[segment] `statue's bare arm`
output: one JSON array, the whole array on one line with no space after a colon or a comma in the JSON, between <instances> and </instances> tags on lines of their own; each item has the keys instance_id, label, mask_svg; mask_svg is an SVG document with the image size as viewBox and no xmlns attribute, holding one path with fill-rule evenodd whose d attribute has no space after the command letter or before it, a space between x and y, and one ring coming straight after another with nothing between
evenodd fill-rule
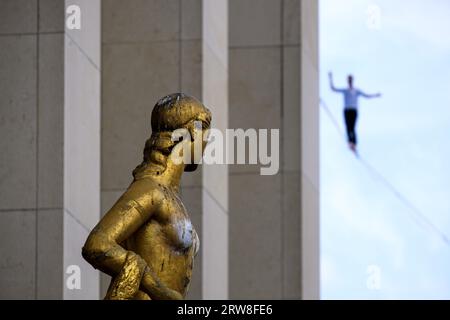
<instances>
[{"instance_id":1,"label":"statue's bare arm","mask_svg":"<svg viewBox=\"0 0 450 320\"><path fill-rule=\"evenodd\" d=\"M124 265L127 258L128 251L119 244L125 240L138 230L142 225L148 221L157 208L160 201L154 191L151 196L155 199L143 209L130 195L126 194L134 191L129 189L121 198L106 214L92 231L87 239L82 251L83 257L96 268L104 272L113 277L120 273ZM182 299L181 294L169 288L163 284L147 264L141 282L141 290L145 292L153 299Z\"/></svg>"}]
</instances>

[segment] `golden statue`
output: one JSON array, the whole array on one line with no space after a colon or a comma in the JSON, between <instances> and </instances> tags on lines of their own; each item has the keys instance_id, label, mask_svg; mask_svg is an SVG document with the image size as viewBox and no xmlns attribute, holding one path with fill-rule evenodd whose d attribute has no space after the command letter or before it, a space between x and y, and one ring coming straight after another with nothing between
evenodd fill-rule
<instances>
[{"instance_id":1,"label":"golden statue","mask_svg":"<svg viewBox=\"0 0 450 320\"><path fill-rule=\"evenodd\" d=\"M191 223L190 218L179 197L180 179L184 171L194 171L198 165L194 158L196 152L191 152L193 161L175 161L175 146L181 143L194 151L194 145L200 144L202 153L206 145L206 139L211 119L210 111L194 98L177 92L159 100L152 111L151 121L152 133L145 145L143 162L133 172L134 180L125 192L94 228L90 234L82 250L82 255L91 265L113 277L105 299L182 299L186 296L191 278L194 258L199 249L199 239ZM176 129L183 129L189 132L191 139L184 139L180 141L173 141L172 134Z\"/></svg>"}]
</instances>

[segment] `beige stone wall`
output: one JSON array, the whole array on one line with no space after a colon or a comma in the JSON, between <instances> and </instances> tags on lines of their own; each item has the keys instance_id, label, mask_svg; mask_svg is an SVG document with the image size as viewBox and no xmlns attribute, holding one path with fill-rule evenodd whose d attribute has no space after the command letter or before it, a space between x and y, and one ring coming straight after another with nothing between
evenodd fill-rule
<instances>
[{"instance_id":1,"label":"beige stone wall","mask_svg":"<svg viewBox=\"0 0 450 320\"><path fill-rule=\"evenodd\" d=\"M260 176L259 166L238 165L230 167L229 224L229 297L237 299L255 298L260 299L281 299L318 298L319 281L318 276L318 215L318 105L317 28L318 20L317 1L303 0L229 0L229 127L234 128L280 129L280 172L273 176Z\"/></svg>"},{"instance_id":2,"label":"beige stone wall","mask_svg":"<svg viewBox=\"0 0 450 320\"><path fill-rule=\"evenodd\" d=\"M0 4L0 154L0 266L0 299L50 299L61 298L63 287L62 244L63 236L63 120L64 17L63 4L56 1L2 0Z\"/></svg>"},{"instance_id":3,"label":"beige stone wall","mask_svg":"<svg viewBox=\"0 0 450 320\"><path fill-rule=\"evenodd\" d=\"M229 0L230 9L229 84L230 117L229 126L233 128L280 129L285 119L284 72L285 22L283 18L283 0L251 0L247 1ZM230 206L229 210L230 220L229 232L230 236L230 299L244 299L250 296L257 299L278 298L283 297L284 276L283 264L284 254L283 232L285 212L282 200L285 173L283 165L278 174L273 176L260 176L259 166L236 165L230 168ZM294 215L301 215L297 205L292 204ZM284 146L283 141L284 135L280 133L281 150ZM298 171L298 161L293 161L294 170ZM293 14L292 19L298 20L298 14ZM294 151L300 145L291 144ZM295 221L291 221L290 225L295 227ZM284 156L279 159L283 164Z\"/></svg>"}]
</instances>

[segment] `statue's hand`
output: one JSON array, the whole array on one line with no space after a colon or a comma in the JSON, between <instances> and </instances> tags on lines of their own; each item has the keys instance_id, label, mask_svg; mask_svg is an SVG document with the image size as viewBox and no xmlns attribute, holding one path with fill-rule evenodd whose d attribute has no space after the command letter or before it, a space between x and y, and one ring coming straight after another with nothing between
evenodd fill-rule
<instances>
[{"instance_id":1,"label":"statue's hand","mask_svg":"<svg viewBox=\"0 0 450 320\"><path fill-rule=\"evenodd\" d=\"M174 290L167 288L167 296L168 296L167 300L183 300L184 298L180 293L175 290Z\"/></svg>"}]
</instances>

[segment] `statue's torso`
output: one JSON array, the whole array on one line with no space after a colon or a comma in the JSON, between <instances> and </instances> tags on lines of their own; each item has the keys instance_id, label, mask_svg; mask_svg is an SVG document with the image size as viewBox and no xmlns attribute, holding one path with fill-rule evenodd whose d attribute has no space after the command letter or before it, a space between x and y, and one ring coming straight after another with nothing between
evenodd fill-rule
<instances>
[{"instance_id":1,"label":"statue's torso","mask_svg":"<svg viewBox=\"0 0 450 320\"><path fill-rule=\"evenodd\" d=\"M157 210L152 214L150 219L133 234L126 242L125 246L141 256L154 271L159 278L168 286L184 295L187 291L191 278L194 258L199 248L199 239L188 214L177 194L173 191L164 187L160 187L163 195L163 199Z\"/></svg>"}]
</instances>

